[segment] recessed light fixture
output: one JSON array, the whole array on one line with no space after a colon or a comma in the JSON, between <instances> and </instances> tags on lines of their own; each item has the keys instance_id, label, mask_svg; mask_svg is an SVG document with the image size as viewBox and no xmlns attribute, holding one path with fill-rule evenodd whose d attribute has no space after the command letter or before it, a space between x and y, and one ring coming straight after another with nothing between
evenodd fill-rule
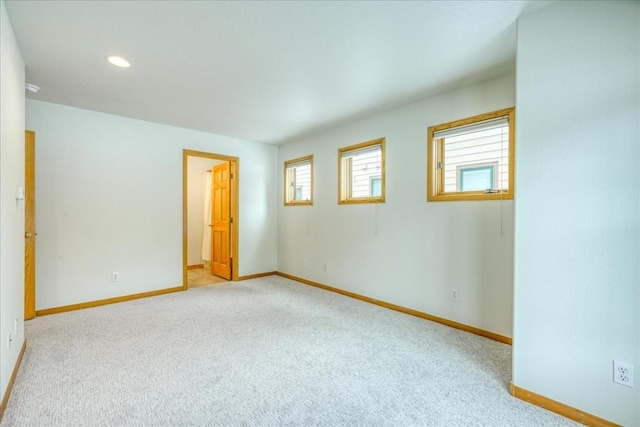
<instances>
[{"instance_id":1,"label":"recessed light fixture","mask_svg":"<svg viewBox=\"0 0 640 427\"><path fill-rule=\"evenodd\" d=\"M115 66L123 68L128 68L130 67L130 63L125 59L119 56L109 56L105 58L108 62Z\"/></svg>"}]
</instances>

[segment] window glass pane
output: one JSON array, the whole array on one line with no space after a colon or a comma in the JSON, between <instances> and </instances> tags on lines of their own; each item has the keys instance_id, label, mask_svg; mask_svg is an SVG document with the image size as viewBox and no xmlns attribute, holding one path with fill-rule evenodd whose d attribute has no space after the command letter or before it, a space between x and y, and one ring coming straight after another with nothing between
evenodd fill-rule
<instances>
[{"instance_id":1,"label":"window glass pane","mask_svg":"<svg viewBox=\"0 0 640 427\"><path fill-rule=\"evenodd\" d=\"M372 177L370 180L370 192L369 196L372 197L377 197L381 196L382 193L381 188L381 178L379 177Z\"/></svg>"},{"instance_id":2,"label":"window glass pane","mask_svg":"<svg viewBox=\"0 0 640 427\"><path fill-rule=\"evenodd\" d=\"M305 164L300 164L296 165L293 169L295 170L294 181L289 184L295 187L294 196L294 201L302 201L309 200L310 196L311 184L311 165L308 163Z\"/></svg>"},{"instance_id":3,"label":"window glass pane","mask_svg":"<svg viewBox=\"0 0 640 427\"><path fill-rule=\"evenodd\" d=\"M492 188L498 190L507 190L509 182L509 143L508 139L509 133L508 124L500 124L495 127L482 129L460 135L443 138L443 164L444 192L471 191L472 183L466 183L464 191L459 180L462 175L465 179L475 179L473 186L476 190ZM473 174L470 170L480 164L485 164L490 163L497 165L492 170L491 175L496 174L491 180L491 185L483 188L476 188L481 185L477 180L487 179L487 171L476 170L474 178L468 174ZM459 170L469 170L463 174L459 174Z\"/></svg>"},{"instance_id":4,"label":"window glass pane","mask_svg":"<svg viewBox=\"0 0 640 427\"><path fill-rule=\"evenodd\" d=\"M379 177L381 173L382 160L381 159L381 145L376 145L365 150L361 150L354 153L348 152L342 157L351 157L351 198L366 197L370 197L370 180L374 177Z\"/></svg>"},{"instance_id":5,"label":"window glass pane","mask_svg":"<svg viewBox=\"0 0 640 427\"><path fill-rule=\"evenodd\" d=\"M494 166L480 166L478 167L470 167L459 170L459 191L481 191L494 188Z\"/></svg>"},{"instance_id":6,"label":"window glass pane","mask_svg":"<svg viewBox=\"0 0 640 427\"><path fill-rule=\"evenodd\" d=\"M287 161L285 161L285 204L312 204L313 200L312 190L313 184L312 182L313 178L312 174L313 166L313 156L308 156L303 158Z\"/></svg>"}]
</instances>

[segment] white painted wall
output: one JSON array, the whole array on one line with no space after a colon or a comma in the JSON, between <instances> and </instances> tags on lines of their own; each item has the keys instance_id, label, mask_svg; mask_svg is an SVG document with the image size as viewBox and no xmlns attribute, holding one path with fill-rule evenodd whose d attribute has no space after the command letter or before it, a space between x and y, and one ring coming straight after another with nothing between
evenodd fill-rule
<instances>
[{"instance_id":1,"label":"white painted wall","mask_svg":"<svg viewBox=\"0 0 640 427\"><path fill-rule=\"evenodd\" d=\"M204 224L204 205L205 201L204 196L205 172L212 169L214 165L223 163L222 161L193 156L188 156L187 185L188 228L187 245L188 265L196 265L203 264L202 255L202 243L203 233L205 229ZM208 226L206 229L210 230Z\"/></svg>"},{"instance_id":2,"label":"white painted wall","mask_svg":"<svg viewBox=\"0 0 640 427\"><path fill-rule=\"evenodd\" d=\"M517 82L517 173L515 261L515 301L513 378L516 385L625 426L640 426L640 93L640 2L559 2L520 19L518 27ZM613 359L635 364L635 389L613 384Z\"/></svg>"},{"instance_id":3,"label":"white painted wall","mask_svg":"<svg viewBox=\"0 0 640 427\"><path fill-rule=\"evenodd\" d=\"M25 98L24 88L25 80L25 67L5 7L4 1L0 1L0 162L0 324L0 400L3 399L20 350L24 339L24 201L16 201L16 188L24 186L24 160ZM10 332L13 339L11 347L7 349L7 339ZM15 334L15 319L18 319L18 335Z\"/></svg>"},{"instance_id":4,"label":"white painted wall","mask_svg":"<svg viewBox=\"0 0 640 427\"><path fill-rule=\"evenodd\" d=\"M28 100L27 105L27 128L36 131L37 146L36 151L36 219L38 228L36 302L37 309L42 309L173 287L182 286L182 149L189 149L239 157L240 212L239 275L245 275L276 270L276 169L277 147L54 104ZM111 271L119 271L120 282L111 283Z\"/></svg>"},{"instance_id":5,"label":"white painted wall","mask_svg":"<svg viewBox=\"0 0 640 427\"><path fill-rule=\"evenodd\" d=\"M512 106L515 102L515 84L513 74L483 83L466 87L365 119L280 147L279 160L278 270L286 273L463 323L508 336L512 336L512 295L513 201L449 202L426 202L426 134L429 126ZM386 204L338 205L337 150L342 147L386 136ZM283 161L314 154L314 206L283 206ZM456 302L450 299L451 287L459 290L460 299ZM308 267L303 267L303 258L308 258Z\"/></svg>"}]
</instances>

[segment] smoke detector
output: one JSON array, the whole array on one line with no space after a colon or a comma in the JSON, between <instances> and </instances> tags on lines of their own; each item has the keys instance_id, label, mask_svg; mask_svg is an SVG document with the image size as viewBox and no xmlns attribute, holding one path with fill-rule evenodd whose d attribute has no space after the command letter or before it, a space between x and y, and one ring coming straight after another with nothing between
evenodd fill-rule
<instances>
[{"instance_id":1,"label":"smoke detector","mask_svg":"<svg viewBox=\"0 0 640 427\"><path fill-rule=\"evenodd\" d=\"M26 83L25 86L25 90L30 93L32 94L36 94L40 89L40 87L36 85L28 83Z\"/></svg>"}]
</instances>

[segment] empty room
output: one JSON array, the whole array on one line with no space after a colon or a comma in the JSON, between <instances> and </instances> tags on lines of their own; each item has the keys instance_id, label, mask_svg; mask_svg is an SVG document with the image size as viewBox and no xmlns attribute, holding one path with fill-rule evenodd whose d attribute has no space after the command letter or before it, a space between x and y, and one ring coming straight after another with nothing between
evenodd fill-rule
<instances>
[{"instance_id":1,"label":"empty room","mask_svg":"<svg viewBox=\"0 0 640 427\"><path fill-rule=\"evenodd\" d=\"M71 426L640 426L640 282L640 1L628 1L32 1L0 0L0 392L0 427Z\"/></svg>"}]
</instances>

